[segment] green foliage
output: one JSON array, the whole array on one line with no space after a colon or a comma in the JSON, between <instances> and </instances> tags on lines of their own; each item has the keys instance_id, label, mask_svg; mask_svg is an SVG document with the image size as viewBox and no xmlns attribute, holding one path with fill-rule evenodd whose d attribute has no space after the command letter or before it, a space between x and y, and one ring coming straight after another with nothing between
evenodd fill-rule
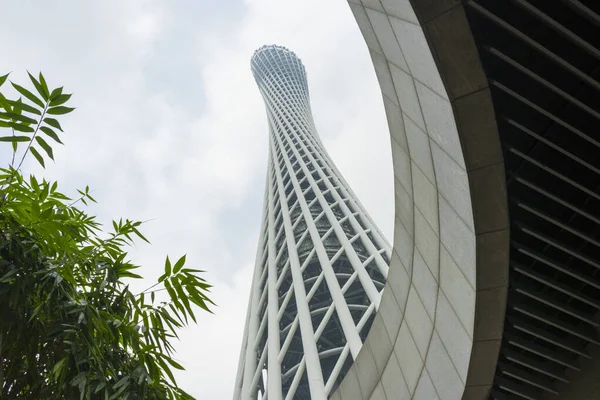
<instances>
[{"instance_id":1,"label":"green foliage","mask_svg":"<svg viewBox=\"0 0 600 400\"><path fill-rule=\"evenodd\" d=\"M111 232L103 232L99 223L79 207L95 201L87 187L73 200L58 190L58 183L23 176L20 169L25 157L31 153L41 165L55 157L50 143L61 143L58 132L62 130L59 121L46 115L64 115L74 110L66 105L71 95L62 93L62 88L50 90L42 74L37 78L28 74L37 94L11 82L12 86L24 99L11 100L0 93L0 141L13 147L12 164L0 169L0 398L25 399L192 399L175 382L172 369L184 369L173 357L173 340L190 319L196 322L195 306L207 311L212 303L207 296L210 286L198 274L204 271L185 268L185 255L173 264L166 258L165 271L156 284L135 295L126 283L126 279L139 279L139 267L127 260L126 248L136 238L148 242L139 229L142 222L127 220L113 221ZM164 290L168 296L167 301L157 302L154 294ZM15 166L15 157L20 146L25 146L20 162ZM0 87L7 81L8 75L0 76ZM42 135L53 139L49 143Z\"/></svg>"}]
</instances>

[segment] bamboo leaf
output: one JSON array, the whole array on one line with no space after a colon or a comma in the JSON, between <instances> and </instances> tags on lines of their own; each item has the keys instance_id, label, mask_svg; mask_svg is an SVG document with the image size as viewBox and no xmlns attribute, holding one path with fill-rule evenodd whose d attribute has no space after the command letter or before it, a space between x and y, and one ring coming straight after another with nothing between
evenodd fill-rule
<instances>
[{"instance_id":1,"label":"bamboo leaf","mask_svg":"<svg viewBox=\"0 0 600 400\"><path fill-rule=\"evenodd\" d=\"M137 274L136 274L126 271L119 273L120 277L126 277L138 279L142 279L143 277Z\"/></svg>"},{"instance_id":2,"label":"bamboo leaf","mask_svg":"<svg viewBox=\"0 0 600 400\"><path fill-rule=\"evenodd\" d=\"M61 105L68 101L72 95L73 94L62 94L58 96L55 99L50 101L50 106L52 107Z\"/></svg>"},{"instance_id":3,"label":"bamboo leaf","mask_svg":"<svg viewBox=\"0 0 600 400\"><path fill-rule=\"evenodd\" d=\"M9 100L9 102L12 106L24 111L34 114L39 115L41 115L41 111L21 101L13 101Z\"/></svg>"},{"instance_id":4,"label":"bamboo leaf","mask_svg":"<svg viewBox=\"0 0 600 400\"><path fill-rule=\"evenodd\" d=\"M49 108L47 111L48 114L53 115L62 115L67 114L76 109L74 108L67 107L61 106L57 106L55 107Z\"/></svg>"},{"instance_id":5,"label":"bamboo leaf","mask_svg":"<svg viewBox=\"0 0 600 400\"><path fill-rule=\"evenodd\" d=\"M202 273L206 272L205 270L201 270L188 268L186 268L182 270L184 271L182 272L187 273Z\"/></svg>"},{"instance_id":6,"label":"bamboo leaf","mask_svg":"<svg viewBox=\"0 0 600 400\"><path fill-rule=\"evenodd\" d=\"M45 168L45 164L43 158L36 149L32 146L28 149L31 153L44 168Z\"/></svg>"},{"instance_id":7,"label":"bamboo leaf","mask_svg":"<svg viewBox=\"0 0 600 400\"><path fill-rule=\"evenodd\" d=\"M183 290L183 289L180 284L179 284L175 286L175 288L180 298L188 313L194 322L197 322L189 301L188 297Z\"/></svg>"},{"instance_id":8,"label":"bamboo leaf","mask_svg":"<svg viewBox=\"0 0 600 400\"><path fill-rule=\"evenodd\" d=\"M117 383L117 385L123 382L120 387L119 390L110 397L109 400L112 400L118 398L127 388L130 385L129 376L127 376L123 378ZM116 385L112 387L114 388L112 389L116 389ZM124 382L122 381L125 380Z\"/></svg>"},{"instance_id":9,"label":"bamboo leaf","mask_svg":"<svg viewBox=\"0 0 600 400\"><path fill-rule=\"evenodd\" d=\"M174 266L173 271L174 274L178 273L181 270L185 263L186 259L186 255L183 255L176 263Z\"/></svg>"},{"instance_id":10,"label":"bamboo leaf","mask_svg":"<svg viewBox=\"0 0 600 400\"><path fill-rule=\"evenodd\" d=\"M39 136L36 136L35 141L39 144L52 160L54 160L53 156L53 152L51 147L44 141L44 139Z\"/></svg>"},{"instance_id":11,"label":"bamboo leaf","mask_svg":"<svg viewBox=\"0 0 600 400\"><path fill-rule=\"evenodd\" d=\"M45 106L43 102L36 96L31 92L23 87L13 82L11 82L12 86L20 93L35 104L42 108L46 107Z\"/></svg>"},{"instance_id":12,"label":"bamboo leaf","mask_svg":"<svg viewBox=\"0 0 600 400\"><path fill-rule=\"evenodd\" d=\"M0 116L7 119L9 118L13 120L22 122L28 124L37 124L37 121L29 117L20 114L15 112L10 112L8 113L0 113ZM18 110L21 111L21 109Z\"/></svg>"},{"instance_id":13,"label":"bamboo leaf","mask_svg":"<svg viewBox=\"0 0 600 400\"><path fill-rule=\"evenodd\" d=\"M0 279L0 283L4 283L9 282L11 277L19 272L19 269L15 269L17 268L13 269L12 269L1 277Z\"/></svg>"},{"instance_id":14,"label":"bamboo leaf","mask_svg":"<svg viewBox=\"0 0 600 400\"><path fill-rule=\"evenodd\" d=\"M130 380L129 376L125 376L127 377L124 377L116 383L113 387L113 389L117 389L122 386Z\"/></svg>"},{"instance_id":15,"label":"bamboo leaf","mask_svg":"<svg viewBox=\"0 0 600 400\"><path fill-rule=\"evenodd\" d=\"M170 276L171 274L172 267L171 264L169 257L167 255L165 263L165 275Z\"/></svg>"},{"instance_id":16,"label":"bamboo leaf","mask_svg":"<svg viewBox=\"0 0 600 400\"><path fill-rule=\"evenodd\" d=\"M55 88L51 93L49 97L50 101L54 100L54 99L62 94L63 88L64 87L58 87L60 88Z\"/></svg>"},{"instance_id":17,"label":"bamboo leaf","mask_svg":"<svg viewBox=\"0 0 600 400\"><path fill-rule=\"evenodd\" d=\"M1 76L0 77L0 86L2 86L5 82L10 74L9 72L8 74Z\"/></svg>"},{"instance_id":18,"label":"bamboo leaf","mask_svg":"<svg viewBox=\"0 0 600 400\"><path fill-rule=\"evenodd\" d=\"M7 136L5 137L0 137L0 142L27 142L31 140L31 138L27 136Z\"/></svg>"},{"instance_id":19,"label":"bamboo leaf","mask_svg":"<svg viewBox=\"0 0 600 400\"><path fill-rule=\"evenodd\" d=\"M63 358L55 364L52 370L52 374L55 376L55 380L59 376L67 358Z\"/></svg>"},{"instance_id":20,"label":"bamboo leaf","mask_svg":"<svg viewBox=\"0 0 600 400\"><path fill-rule=\"evenodd\" d=\"M7 99L6 98L0 91L0 107L4 108L7 111L12 111L12 109L9 102L11 101Z\"/></svg>"},{"instance_id":21,"label":"bamboo leaf","mask_svg":"<svg viewBox=\"0 0 600 400\"><path fill-rule=\"evenodd\" d=\"M40 189L39 183L38 182L35 176L31 175L30 176L30 184L36 193L39 193Z\"/></svg>"},{"instance_id":22,"label":"bamboo leaf","mask_svg":"<svg viewBox=\"0 0 600 400\"><path fill-rule=\"evenodd\" d=\"M168 376L172 382L175 382L175 379L172 372L169 367L160 356L159 358L158 356L157 360L165 373L167 373ZM166 356L163 357L167 358Z\"/></svg>"},{"instance_id":23,"label":"bamboo leaf","mask_svg":"<svg viewBox=\"0 0 600 400\"><path fill-rule=\"evenodd\" d=\"M101 390L106 386L106 382L100 382L94 391L95 394L99 392Z\"/></svg>"},{"instance_id":24,"label":"bamboo leaf","mask_svg":"<svg viewBox=\"0 0 600 400\"><path fill-rule=\"evenodd\" d=\"M64 132L63 131L60 124L56 119L52 118L46 118L42 120L52 127L58 129L62 132Z\"/></svg>"},{"instance_id":25,"label":"bamboo leaf","mask_svg":"<svg viewBox=\"0 0 600 400\"><path fill-rule=\"evenodd\" d=\"M46 82L41 72L39 74L39 81L41 86L44 91L49 100L49 90Z\"/></svg>"},{"instance_id":26,"label":"bamboo leaf","mask_svg":"<svg viewBox=\"0 0 600 400\"><path fill-rule=\"evenodd\" d=\"M34 79L36 78L28 72L29 77L34 86L44 101L48 100L49 93L46 92L43 87L38 80Z\"/></svg>"},{"instance_id":27,"label":"bamboo leaf","mask_svg":"<svg viewBox=\"0 0 600 400\"><path fill-rule=\"evenodd\" d=\"M168 357L167 356L166 361L170 364L175 368L179 370L185 370L183 366L180 364L176 362L172 359Z\"/></svg>"},{"instance_id":28,"label":"bamboo leaf","mask_svg":"<svg viewBox=\"0 0 600 400\"><path fill-rule=\"evenodd\" d=\"M167 290L172 301L177 301L177 295L171 284L168 280L164 280L164 285Z\"/></svg>"},{"instance_id":29,"label":"bamboo leaf","mask_svg":"<svg viewBox=\"0 0 600 400\"><path fill-rule=\"evenodd\" d=\"M11 128L15 130L20 132L33 133L34 131L35 130L31 127L27 125L20 124L13 122L11 122L10 125Z\"/></svg>"},{"instance_id":30,"label":"bamboo leaf","mask_svg":"<svg viewBox=\"0 0 600 400\"><path fill-rule=\"evenodd\" d=\"M133 232L141 239L147 243L150 244L150 241L142 234L141 234L139 230L135 228L133 228ZM92 199L92 201L93 201L95 202L96 201ZM91 196L87 196L90 197L91 200Z\"/></svg>"},{"instance_id":31,"label":"bamboo leaf","mask_svg":"<svg viewBox=\"0 0 600 400\"><path fill-rule=\"evenodd\" d=\"M43 126L39 128L41 129L40 130L55 141L59 143L59 144L63 144L60 140L57 134L50 128Z\"/></svg>"}]
</instances>

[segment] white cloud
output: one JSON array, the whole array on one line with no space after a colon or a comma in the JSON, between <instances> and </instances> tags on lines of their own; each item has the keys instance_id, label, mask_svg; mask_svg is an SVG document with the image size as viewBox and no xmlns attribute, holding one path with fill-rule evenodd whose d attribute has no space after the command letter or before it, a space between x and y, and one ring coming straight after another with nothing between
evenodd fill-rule
<instances>
[{"instance_id":1,"label":"white cloud","mask_svg":"<svg viewBox=\"0 0 600 400\"><path fill-rule=\"evenodd\" d=\"M139 244L132 252L133 259L144 266L143 274L152 280L160 274L165 254L175 257L187 252L189 265L208 270L207 277L214 287L215 315L201 315L198 326L186 329L177 348L187 371L178 375L183 387L201 399L230 399L233 389L260 221L267 155L267 127L263 104L250 72L249 61L254 50L265 43L283 44L297 53L306 65L315 122L327 149L357 195L388 238L392 238L393 192L389 140L381 98L366 47L345 1L305 0L301 1L249 0L243 3L203 1L183 4L156 0L78 2L74 0L51 4L14 2L2 11L11 17L0 26L0 36L14 38L6 44L5 53L12 56L0 58L0 72L13 70L22 82L24 69L42 70L51 84L63 84L75 93L72 100L79 108L65 123L65 147L55 150L57 163L43 172L31 163L27 168L59 180L66 191L89 184L100 203L91 209L103 221L124 216L145 220L150 219L144 230L154 245ZM138 282L135 287L147 287L147 282Z\"/></svg>"}]
</instances>

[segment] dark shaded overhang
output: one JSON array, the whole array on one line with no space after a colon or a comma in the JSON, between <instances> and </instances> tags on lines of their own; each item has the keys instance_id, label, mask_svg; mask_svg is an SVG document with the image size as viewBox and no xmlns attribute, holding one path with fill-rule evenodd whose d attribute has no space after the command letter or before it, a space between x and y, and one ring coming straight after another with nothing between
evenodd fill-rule
<instances>
[{"instance_id":1,"label":"dark shaded overhang","mask_svg":"<svg viewBox=\"0 0 600 400\"><path fill-rule=\"evenodd\" d=\"M499 356L489 376L491 388L482 377L481 391L466 391L463 398L520 399L589 399L600 378L600 365L598 361L600 292L600 3L593 1L559 0L481 0L471 1L413 0L413 4L435 56L440 73L451 96L460 135L480 124L482 140L478 142L476 136L461 138L465 159L487 158L495 146L486 144L497 136L501 143L510 221L510 249L496 248L498 254L508 250L510 259L504 267L508 273L508 294ZM490 115L471 115L461 102L461 90L470 92L472 113L480 113L490 99L494 110ZM485 185L496 184L470 179L474 208L478 196L485 196ZM472 359L469 375L478 369L490 370L489 361ZM478 210L493 220L494 204L491 200L489 210ZM473 88L481 91L479 98L472 96ZM476 52L464 45L475 42ZM507 272L496 270L499 277Z\"/></svg>"}]
</instances>

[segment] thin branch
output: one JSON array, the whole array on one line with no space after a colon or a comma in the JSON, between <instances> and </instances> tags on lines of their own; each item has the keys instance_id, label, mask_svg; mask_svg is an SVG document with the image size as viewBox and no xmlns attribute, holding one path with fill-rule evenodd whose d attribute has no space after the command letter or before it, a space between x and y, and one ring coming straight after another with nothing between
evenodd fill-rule
<instances>
[{"instance_id":1,"label":"thin branch","mask_svg":"<svg viewBox=\"0 0 600 400\"><path fill-rule=\"evenodd\" d=\"M162 283L163 282L158 282L153 285L149 287L143 291L135 295L136 298L142 294L148 293L148 291L152 289Z\"/></svg>"},{"instance_id":2,"label":"thin branch","mask_svg":"<svg viewBox=\"0 0 600 400\"><path fill-rule=\"evenodd\" d=\"M82 195L82 196L75 200L71 203L67 205L67 208L69 208L73 206L80 201L86 196L84 195Z\"/></svg>"},{"instance_id":3,"label":"thin branch","mask_svg":"<svg viewBox=\"0 0 600 400\"><path fill-rule=\"evenodd\" d=\"M15 169L19 170L20 169L29 150L42 124L46 112L48 108L50 103L48 101L45 106L41 116L31 139L25 151L17 168Z\"/></svg>"},{"instance_id":4,"label":"thin branch","mask_svg":"<svg viewBox=\"0 0 600 400\"><path fill-rule=\"evenodd\" d=\"M142 292L145 294L149 294L159 292L168 290L165 288L160 288L162 289L158 289L148 292ZM136 296L138 296L137 294Z\"/></svg>"},{"instance_id":5,"label":"thin branch","mask_svg":"<svg viewBox=\"0 0 600 400\"><path fill-rule=\"evenodd\" d=\"M15 158L16 152L16 148L14 148L13 151L11 163L11 167L14 167ZM14 129L15 128L11 128L13 137L16 136ZM15 143L14 143L15 145L17 144Z\"/></svg>"}]
</instances>

